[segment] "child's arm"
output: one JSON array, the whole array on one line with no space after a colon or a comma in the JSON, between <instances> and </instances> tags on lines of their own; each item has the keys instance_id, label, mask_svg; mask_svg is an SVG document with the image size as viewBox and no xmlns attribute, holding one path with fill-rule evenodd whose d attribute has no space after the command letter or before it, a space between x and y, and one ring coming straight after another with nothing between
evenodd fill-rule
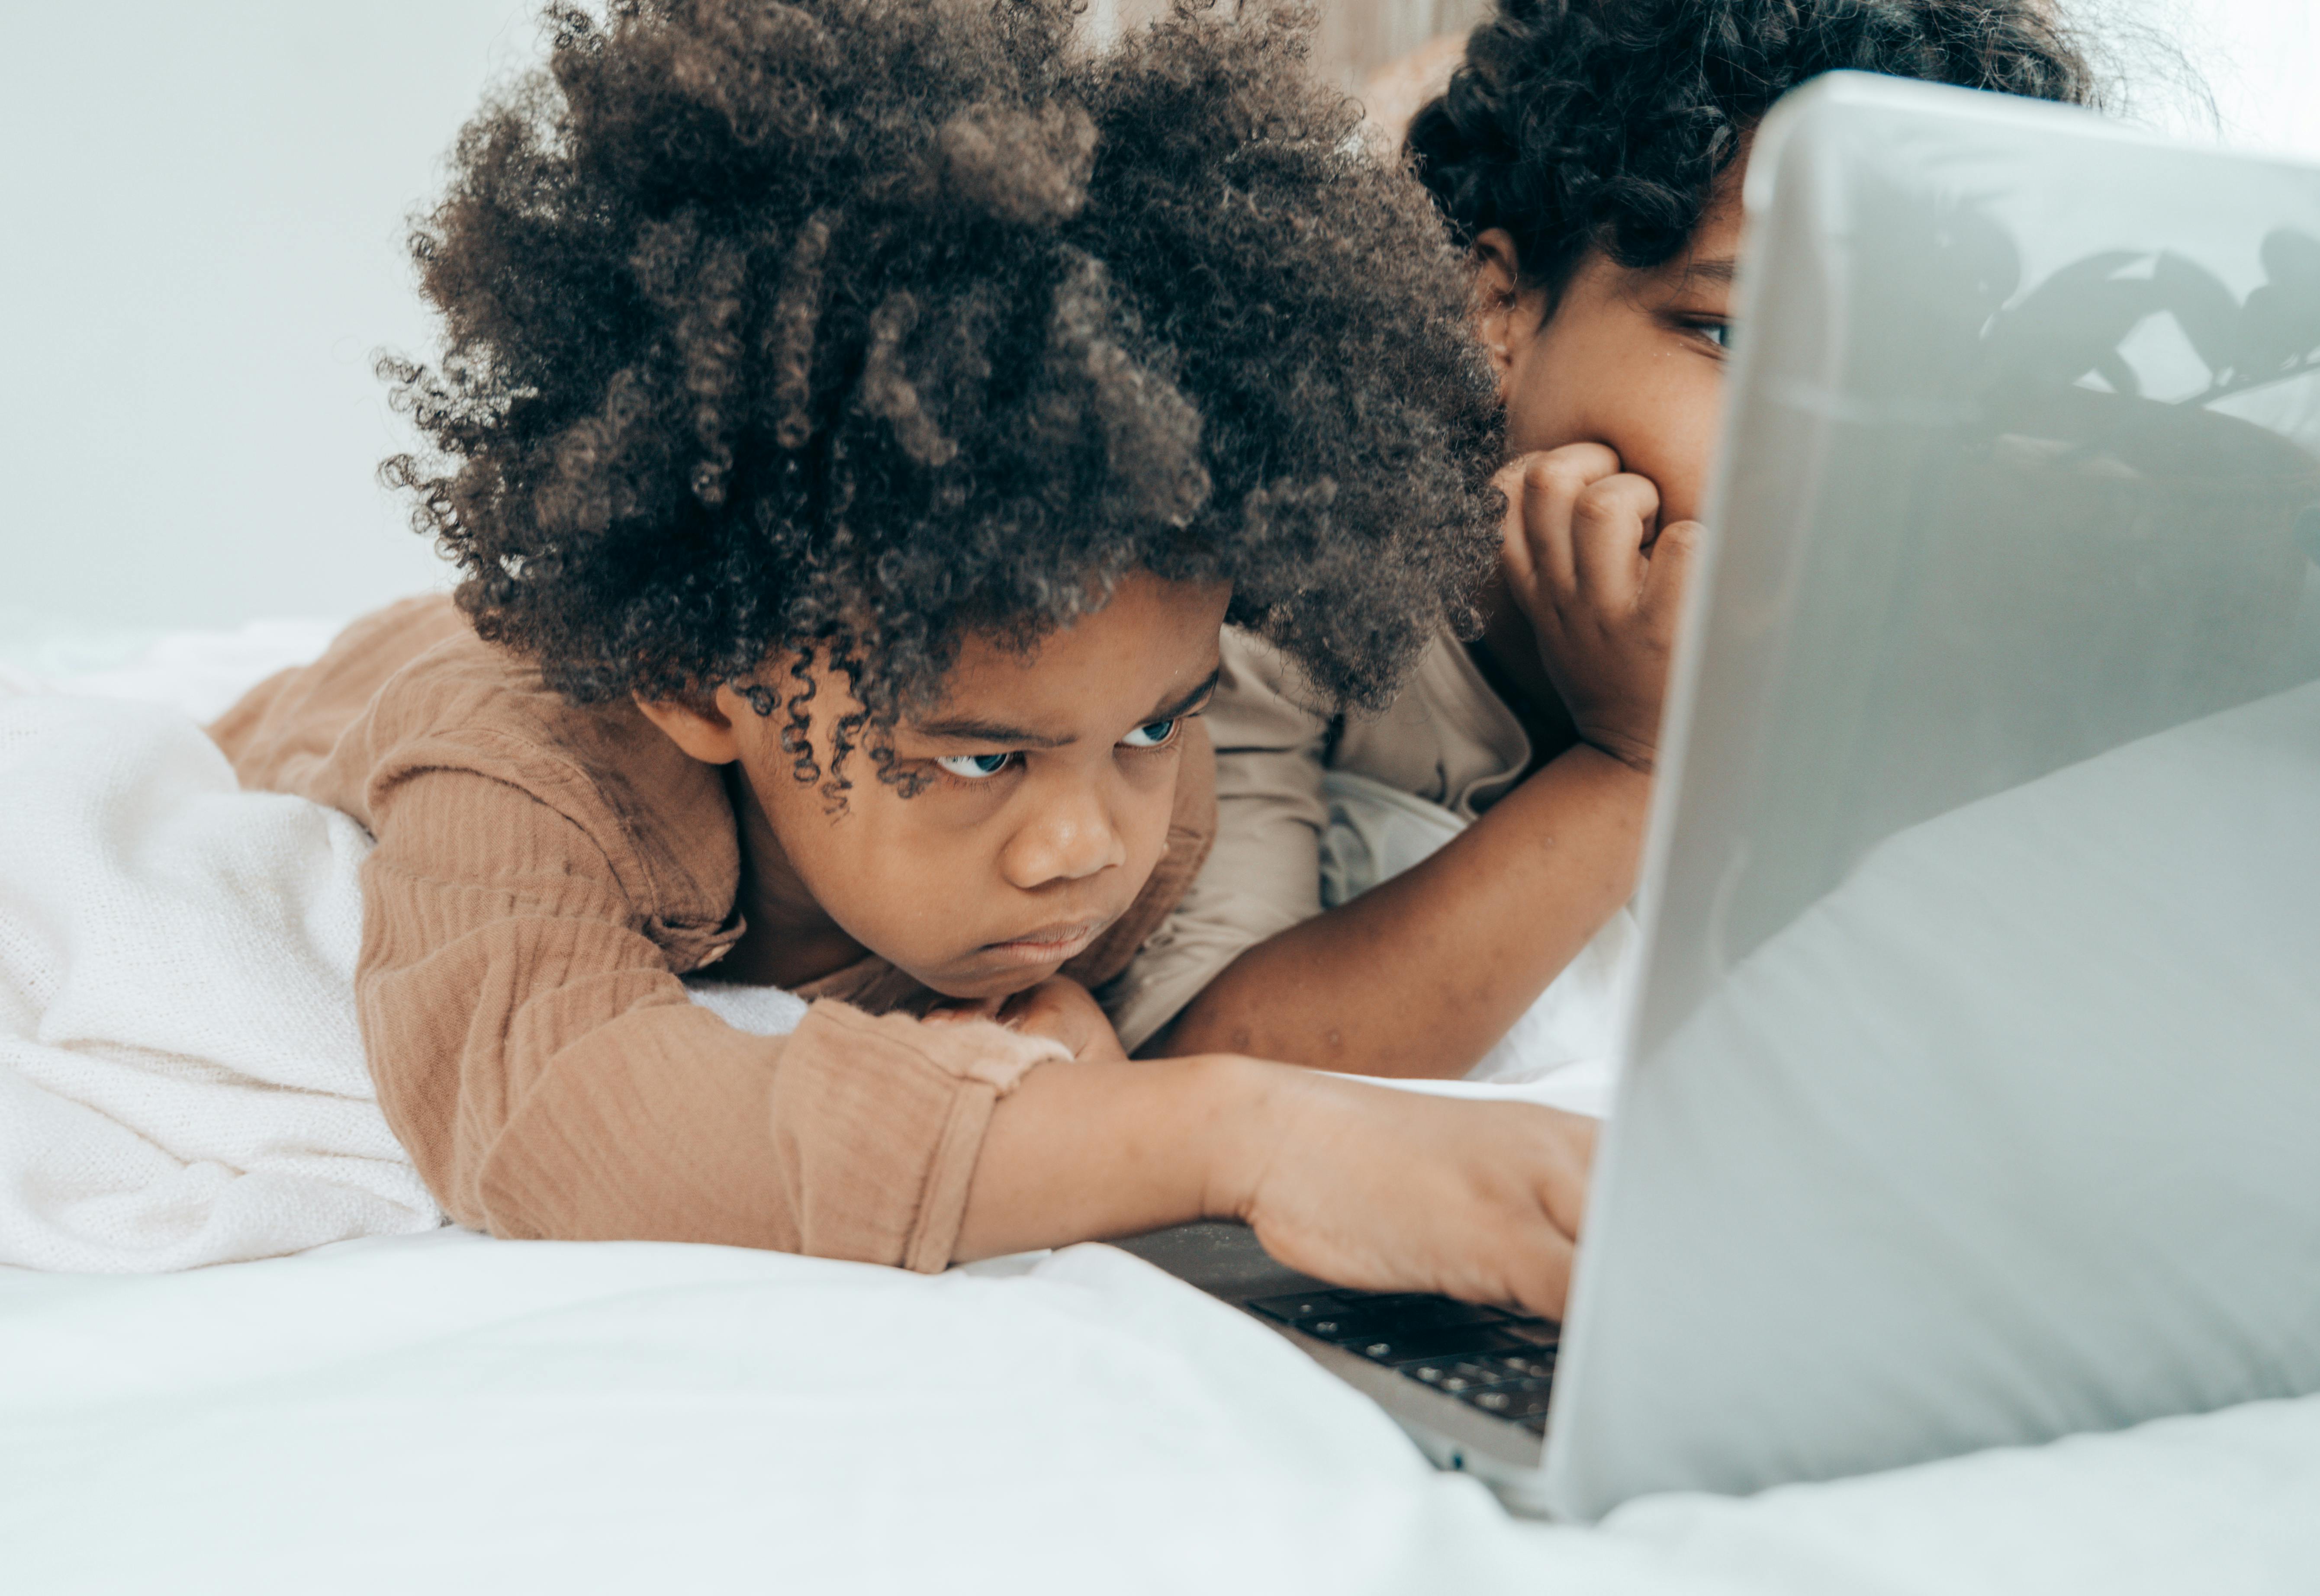
<instances>
[{"instance_id":1,"label":"child's arm","mask_svg":"<svg viewBox=\"0 0 2320 1596\"><path fill-rule=\"evenodd\" d=\"M1698 530L1690 522L1657 529L1657 491L1599 445L1578 445L1519 462L1505 479L1511 502L1501 572L1538 645L1543 666L1585 740L1531 776L1429 859L1332 911L1304 921L1240 953L1146 1051L1167 1056L1229 1050L1355 1073L1448 1077L1464 1074L1497 1041L1635 889L1668 651Z\"/></svg>"},{"instance_id":2,"label":"child's arm","mask_svg":"<svg viewBox=\"0 0 2320 1596\"><path fill-rule=\"evenodd\" d=\"M366 924L356 987L367 1050L383 1111L432 1192L458 1222L509 1238L703 1240L935 1269L948 1263L982 1128L995 1104L1039 1062L1065 1056L1057 1043L983 1024L933 1026L820 1002L786 1038L746 1034L696 1004L671 969L671 948L696 932L640 913L630 887L645 865L594 785L556 779L553 763L511 738L476 735L471 747L449 735L399 745L385 766L369 816L379 842L364 865Z\"/></svg>"},{"instance_id":3,"label":"child's arm","mask_svg":"<svg viewBox=\"0 0 2320 1596\"><path fill-rule=\"evenodd\" d=\"M1136 1232L1205 1217L1247 1221L1273 1257L1325 1279L1376 1288L1435 1290L1481 1302L1518 1302L1548 1317L1561 1317L1595 1137L1592 1121L1541 1109L1416 1097L1228 1054L1128 1064L1094 999L1074 983L1058 977L1003 1004L947 1011L958 1018L988 1017L1063 1043L1082 1063L1032 1070L992 1112L955 1248L961 1260Z\"/></svg>"},{"instance_id":4,"label":"child's arm","mask_svg":"<svg viewBox=\"0 0 2320 1596\"><path fill-rule=\"evenodd\" d=\"M1560 1318L1584 1204L1595 1123L1540 1107L1417 1096L1228 1054L1163 1061L1047 1065L1032 1071L992 1113L956 1246L962 1259L1130 1233L1205 1217L1246 1220L1274 1258L1320 1278L1363 1288L1436 1291L1474 1301L1518 1303L1547 1317Z\"/></svg>"},{"instance_id":5,"label":"child's arm","mask_svg":"<svg viewBox=\"0 0 2320 1596\"><path fill-rule=\"evenodd\" d=\"M1491 1048L1632 892L1650 784L1646 776L1583 744L1541 769L1428 859L1337 908L1300 923L1240 953L1146 1051L1164 1056L1228 1049L1354 1074L1461 1077Z\"/></svg>"}]
</instances>

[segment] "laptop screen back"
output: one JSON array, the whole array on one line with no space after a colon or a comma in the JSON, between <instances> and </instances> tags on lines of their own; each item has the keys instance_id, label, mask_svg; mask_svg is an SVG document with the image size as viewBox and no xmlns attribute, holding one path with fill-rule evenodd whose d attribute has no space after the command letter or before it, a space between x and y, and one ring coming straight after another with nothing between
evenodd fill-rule
<instances>
[{"instance_id":1,"label":"laptop screen back","mask_svg":"<svg viewBox=\"0 0 2320 1596\"><path fill-rule=\"evenodd\" d=\"M1792 96L1759 134L1709 568L1693 601L1647 878L1648 961L1595 1197L1548 1445L1560 1510L1587 1517L1647 1489L1749 1490L2320 1387L2320 173L2129 136L2079 112L1888 80L1839 76Z\"/></svg>"}]
</instances>

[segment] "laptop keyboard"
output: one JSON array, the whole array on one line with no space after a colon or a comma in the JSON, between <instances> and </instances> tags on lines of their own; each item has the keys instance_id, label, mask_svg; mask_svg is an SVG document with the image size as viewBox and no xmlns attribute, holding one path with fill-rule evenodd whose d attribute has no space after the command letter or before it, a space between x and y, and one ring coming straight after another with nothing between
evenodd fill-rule
<instances>
[{"instance_id":1,"label":"laptop keyboard","mask_svg":"<svg viewBox=\"0 0 2320 1596\"><path fill-rule=\"evenodd\" d=\"M1332 1289L1251 1300L1243 1304L1248 1311L1382 1365L1495 1417L1519 1423L1536 1435L1544 1432L1560 1330L1555 1322L1422 1294L1381 1294Z\"/></svg>"}]
</instances>

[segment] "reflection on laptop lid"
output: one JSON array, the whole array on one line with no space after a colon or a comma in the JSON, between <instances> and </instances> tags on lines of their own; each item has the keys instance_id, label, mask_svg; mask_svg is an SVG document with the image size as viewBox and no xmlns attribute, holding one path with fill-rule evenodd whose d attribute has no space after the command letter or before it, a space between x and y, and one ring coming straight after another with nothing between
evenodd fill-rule
<instances>
[{"instance_id":1,"label":"reflection on laptop lid","mask_svg":"<svg viewBox=\"0 0 2320 1596\"><path fill-rule=\"evenodd\" d=\"M1840 75L1790 97L1761 130L1747 179L1750 230L1710 552L1680 666L1647 880L1647 968L1628 1031L1622 1094L1604 1145L1546 1435L1547 1501L1585 1518L1647 1490L1749 1490L2320 1388L2320 172L2149 140L2078 112L1892 80Z\"/></svg>"}]
</instances>

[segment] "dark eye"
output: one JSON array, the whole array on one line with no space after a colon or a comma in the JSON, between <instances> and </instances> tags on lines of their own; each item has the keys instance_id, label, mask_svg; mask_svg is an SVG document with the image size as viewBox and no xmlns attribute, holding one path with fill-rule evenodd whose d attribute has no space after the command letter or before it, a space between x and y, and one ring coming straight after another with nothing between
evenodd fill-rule
<instances>
[{"instance_id":1,"label":"dark eye","mask_svg":"<svg viewBox=\"0 0 2320 1596\"><path fill-rule=\"evenodd\" d=\"M981 780L995 776L1007 769L1014 756L1010 753L983 753L940 757L935 763L945 771L969 780Z\"/></svg>"},{"instance_id":2,"label":"dark eye","mask_svg":"<svg viewBox=\"0 0 2320 1596\"><path fill-rule=\"evenodd\" d=\"M1139 749L1155 748L1165 744L1172 737L1178 724L1175 718L1152 721L1137 727L1121 739L1121 745Z\"/></svg>"},{"instance_id":3,"label":"dark eye","mask_svg":"<svg viewBox=\"0 0 2320 1596\"><path fill-rule=\"evenodd\" d=\"M1695 323L1693 329L1726 352L1733 347L1733 332L1729 323L1722 321Z\"/></svg>"}]
</instances>

